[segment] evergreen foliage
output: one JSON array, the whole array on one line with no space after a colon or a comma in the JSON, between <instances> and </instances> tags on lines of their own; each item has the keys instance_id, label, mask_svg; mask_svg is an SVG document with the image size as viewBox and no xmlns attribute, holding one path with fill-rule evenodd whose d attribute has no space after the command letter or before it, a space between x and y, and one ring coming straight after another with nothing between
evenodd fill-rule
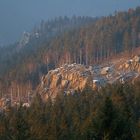
<instances>
[{"instance_id":1,"label":"evergreen foliage","mask_svg":"<svg viewBox=\"0 0 140 140\"><path fill-rule=\"evenodd\" d=\"M72 95L58 95L55 100L48 99L47 102L42 101L40 95L37 95L32 102L31 107L27 108L19 106L18 108L12 107L5 111L0 113L0 139L5 140L68 140L129 140L139 140L140 130L139 121L140 117L139 110L139 102L136 102L140 99L139 82L134 85L123 85L119 84L111 85L105 88L106 90L94 91L87 87L83 92L78 91Z\"/></svg>"}]
</instances>

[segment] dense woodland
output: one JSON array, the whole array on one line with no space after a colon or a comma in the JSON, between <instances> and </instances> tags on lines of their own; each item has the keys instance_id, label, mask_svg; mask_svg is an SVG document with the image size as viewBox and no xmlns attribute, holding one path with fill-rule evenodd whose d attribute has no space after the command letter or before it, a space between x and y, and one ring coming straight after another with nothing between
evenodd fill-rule
<instances>
[{"instance_id":1,"label":"dense woodland","mask_svg":"<svg viewBox=\"0 0 140 140\"><path fill-rule=\"evenodd\" d=\"M128 84L122 85L123 84L108 85L104 88L99 91L95 91L91 90L88 86L82 91L76 91L73 95L69 95L59 94L55 101L50 99L44 103L38 93L32 103L30 108L22 107L18 106L13 108L9 106L5 111L0 113L0 139L3 140L139 140L140 136L140 82L138 82L133 85Z\"/></svg>"},{"instance_id":2,"label":"dense woodland","mask_svg":"<svg viewBox=\"0 0 140 140\"><path fill-rule=\"evenodd\" d=\"M45 57L45 55L48 48L51 48L51 46L48 46L48 43L53 42L54 38L55 38L65 32L69 32L71 30L77 30L81 27L85 26L96 21L97 19L98 18L82 17L75 17L75 16L71 18L65 17L64 18L60 17L46 22L45 21L41 21L41 23L39 27L34 27L34 28L30 34L29 32L29 39L28 43L23 42L25 41L24 36L16 43L15 44L3 47L0 47L0 92L3 93L9 92L6 87L10 87L10 91L13 86L15 91L17 88L22 88L23 92L27 92L23 90L26 89L30 89L35 88L38 84L42 75L42 74L46 74L49 70L55 68L54 61L53 59L52 62L45 60L47 58L43 58L43 52Z\"/></svg>"},{"instance_id":3,"label":"dense woodland","mask_svg":"<svg viewBox=\"0 0 140 140\"><path fill-rule=\"evenodd\" d=\"M40 77L48 72L48 71L65 63L78 63L88 65L93 65L109 59L113 56L116 56L123 52L126 52L132 54L134 49L140 47L140 6L135 9L130 9L126 12L116 12L112 15L105 17L96 18L84 17L75 17L70 18L66 17L60 17L46 22L42 21L39 27L34 27L31 33L26 33L26 41L23 35L23 38L15 44L0 48L0 97L10 92L17 95L17 92L23 95L36 88L40 81ZM75 93L68 95L63 94L63 90L55 99L48 98L47 103L43 101L40 95L34 92L34 97L30 107L16 106L8 106L4 109L0 109L0 140L140 140L140 82L138 81L133 84L126 83L124 84L117 83L103 87L98 91L90 89L87 85L83 91L75 91Z\"/></svg>"},{"instance_id":4,"label":"dense woodland","mask_svg":"<svg viewBox=\"0 0 140 140\"><path fill-rule=\"evenodd\" d=\"M52 69L61 65L65 63L79 63L87 65L94 65L95 63L99 63L113 56L117 55L122 52L126 52L133 53L134 49L140 46L140 6L135 9L130 9L126 12L117 12L112 15L105 17L96 18L84 17L75 17L75 16L71 18L65 17L64 18L60 17L46 22L42 21L39 27L35 27L31 33L29 39L28 43L24 44L19 43L20 41L16 44L1 48L0 53L0 80L1 92L6 93L5 89L17 86L17 85L23 87L22 91L30 85L32 89L36 87L40 81L40 77L48 72L48 70Z\"/></svg>"}]
</instances>

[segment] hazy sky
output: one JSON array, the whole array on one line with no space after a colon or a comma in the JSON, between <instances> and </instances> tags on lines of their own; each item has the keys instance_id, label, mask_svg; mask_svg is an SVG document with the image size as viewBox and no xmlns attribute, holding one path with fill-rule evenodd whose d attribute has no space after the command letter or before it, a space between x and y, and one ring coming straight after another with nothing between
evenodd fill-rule
<instances>
[{"instance_id":1,"label":"hazy sky","mask_svg":"<svg viewBox=\"0 0 140 140\"><path fill-rule=\"evenodd\" d=\"M98 16L107 15L113 13L116 9L117 11L122 10L126 10L129 8L135 8L136 6L140 6L140 0L0 0L0 44L5 44L13 42L17 40L21 35L23 31L27 31L31 30L33 26L37 24L43 19L45 20L59 16L70 16L74 15L89 16Z\"/></svg>"}]
</instances>

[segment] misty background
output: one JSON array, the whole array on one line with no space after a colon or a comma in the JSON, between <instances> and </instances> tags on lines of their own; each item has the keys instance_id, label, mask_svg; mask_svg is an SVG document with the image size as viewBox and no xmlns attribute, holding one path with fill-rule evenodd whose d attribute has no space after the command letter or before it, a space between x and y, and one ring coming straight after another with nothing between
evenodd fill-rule
<instances>
[{"instance_id":1,"label":"misty background","mask_svg":"<svg viewBox=\"0 0 140 140\"><path fill-rule=\"evenodd\" d=\"M70 17L74 15L79 16L92 16L92 17L109 15L114 13L114 11L122 11L126 10L130 8L134 8L140 5L140 0L0 0L0 45L6 45L12 43L16 41L21 37L23 32L26 31L31 31L31 30L34 26L40 24L41 20L45 20L52 19L59 16L66 16Z\"/></svg>"}]
</instances>

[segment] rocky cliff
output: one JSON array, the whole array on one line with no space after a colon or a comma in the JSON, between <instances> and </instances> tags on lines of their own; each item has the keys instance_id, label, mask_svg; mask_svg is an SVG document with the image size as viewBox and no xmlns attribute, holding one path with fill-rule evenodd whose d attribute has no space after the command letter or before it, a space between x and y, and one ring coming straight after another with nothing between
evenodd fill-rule
<instances>
[{"instance_id":1,"label":"rocky cliff","mask_svg":"<svg viewBox=\"0 0 140 140\"><path fill-rule=\"evenodd\" d=\"M94 89L98 89L102 86L106 85L106 83L110 83L111 84L116 82L119 81L123 84L126 82L131 81L132 83L137 79L139 78L140 72L140 56L137 55L130 59L120 59L113 61L108 62L110 63L105 63L101 65L87 66L89 67L79 64L66 64L61 67L54 70L49 71L48 74L42 77L41 82L37 89L38 93L41 94L44 99L47 99L50 95L51 99L56 97L58 93L62 92L65 94L72 94L77 90L83 90L85 87L87 85Z\"/></svg>"},{"instance_id":2,"label":"rocky cliff","mask_svg":"<svg viewBox=\"0 0 140 140\"><path fill-rule=\"evenodd\" d=\"M87 69L84 65L76 64L70 64L72 65L65 64L65 65L61 67L54 70L49 71L47 75L42 77L41 83L38 88L38 90L41 95L45 95L45 98L49 98L47 97L50 96L54 98L57 94L63 90L66 94L72 93L76 90L83 90L83 89L87 84L91 86L92 86L93 73L92 72L88 67Z\"/></svg>"}]
</instances>

